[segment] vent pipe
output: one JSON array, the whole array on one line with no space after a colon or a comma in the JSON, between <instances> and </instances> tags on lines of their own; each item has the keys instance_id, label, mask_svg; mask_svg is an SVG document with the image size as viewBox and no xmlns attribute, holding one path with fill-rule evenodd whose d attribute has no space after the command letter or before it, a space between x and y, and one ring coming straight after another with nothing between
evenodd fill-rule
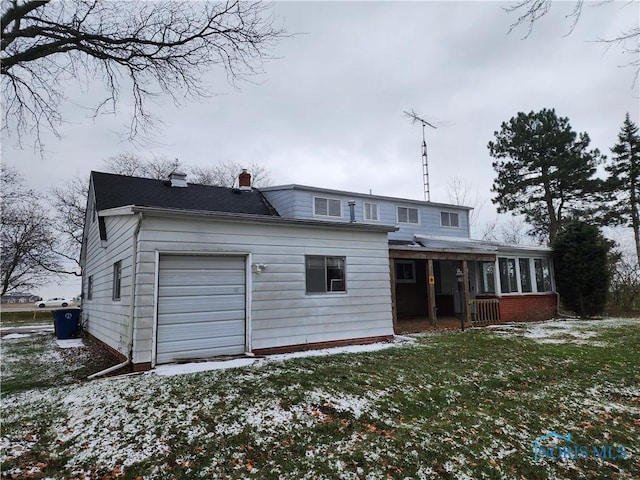
<instances>
[{"instance_id":1,"label":"vent pipe","mask_svg":"<svg viewBox=\"0 0 640 480\"><path fill-rule=\"evenodd\" d=\"M356 222L355 213L355 209L356 201L352 201L354 200L348 202L349 209L350 215L350 221L351 223L355 223Z\"/></svg>"}]
</instances>

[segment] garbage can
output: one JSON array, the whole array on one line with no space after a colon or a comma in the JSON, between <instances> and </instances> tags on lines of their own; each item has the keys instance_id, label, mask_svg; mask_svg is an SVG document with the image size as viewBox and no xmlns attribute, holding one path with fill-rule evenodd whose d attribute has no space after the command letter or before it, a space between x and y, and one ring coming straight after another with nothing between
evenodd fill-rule
<instances>
[{"instance_id":1,"label":"garbage can","mask_svg":"<svg viewBox=\"0 0 640 480\"><path fill-rule=\"evenodd\" d=\"M54 318L54 329L57 339L66 339L75 338L80 335L80 317L81 309L77 308L72 309L60 309L52 311Z\"/></svg>"}]
</instances>

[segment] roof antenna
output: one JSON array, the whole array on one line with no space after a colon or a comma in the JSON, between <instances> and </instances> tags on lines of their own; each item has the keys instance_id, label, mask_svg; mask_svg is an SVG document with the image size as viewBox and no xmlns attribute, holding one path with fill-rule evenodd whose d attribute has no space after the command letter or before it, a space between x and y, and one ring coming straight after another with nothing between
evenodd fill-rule
<instances>
[{"instance_id":1,"label":"roof antenna","mask_svg":"<svg viewBox=\"0 0 640 480\"><path fill-rule=\"evenodd\" d=\"M422 146L422 159L423 175L424 195L425 201L430 201L429 171L428 170L428 158L425 131L425 127L428 126L436 130L439 127L422 118L412 109L409 111L404 111L405 116L411 119L413 124L418 123L422 124L422 135L423 139ZM441 126L447 126L452 124L446 122L436 122Z\"/></svg>"}]
</instances>

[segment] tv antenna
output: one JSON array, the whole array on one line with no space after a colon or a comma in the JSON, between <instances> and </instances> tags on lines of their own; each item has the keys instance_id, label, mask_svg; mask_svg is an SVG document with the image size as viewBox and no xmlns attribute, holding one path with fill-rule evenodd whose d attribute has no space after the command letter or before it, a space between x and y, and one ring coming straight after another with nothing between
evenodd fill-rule
<instances>
[{"instance_id":1,"label":"tv antenna","mask_svg":"<svg viewBox=\"0 0 640 480\"><path fill-rule=\"evenodd\" d=\"M418 123L422 124L422 135L423 139L422 146L422 159L423 175L424 197L426 201L430 201L429 171L428 170L428 157L426 140L425 129L427 126L433 129L437 129L440 126L447 126L452 124L448 122L435 122L432 123L419 116L412 108L410 111L404 111L405 116L411 119L413 124ZM438 125L434 124L438 123Z\"/></svg>"}]
</instances>

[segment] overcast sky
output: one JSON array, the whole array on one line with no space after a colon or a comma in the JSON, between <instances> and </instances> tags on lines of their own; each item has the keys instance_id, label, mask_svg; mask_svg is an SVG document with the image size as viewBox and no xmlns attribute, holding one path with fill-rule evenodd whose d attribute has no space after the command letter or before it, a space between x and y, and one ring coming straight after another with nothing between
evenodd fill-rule
<instances>
[{"instance_id":1,"label":"overcast sky","mask_svg":"<svg viewBox=\"0 0 640 480\"><path fill-rule=\"evenodd\" d=\"M246 165L255 161L270 170L274 184L294 183L422 200L421 127L412 124L402 113L410 108L434 122L449 122L450 126L427 131L432 201L447 202L447 185L455 175L477 188L484 203L477 224L492 220L496 213L489 194L494 176L487 145L500 125L518 113L555 107L557 115L568 117L574 130L589 133L593 146L607 153L616 140L626 112L639 124L639 87L633 84L635 70L623 65L634 59L594 40L612 37L639 24L640 3L623 1L606 4L588 3L574 31L568 35L572 21L565 19L574 2L554 3L550 13L539 21L527 39L524 26L508 34L515 17L502 9L510 3L484 2L304 2L276 3L274 8L288 32L300 34L282 40L272 52L276 58L265 64L265 74L234 89L220 72L212 72L209 78L217 95L208 101L176 108L169 100L155 110L164 122L156 134L160 142L141 148L121 140L128 122L126 94L118 116L105 116L93 121L78 105L90 106L100 92L68 90L72 103L64 106L70 124L61 127L62 140L45 135L46 151L42 157L31 149L14 148L15 139L2 132L2 160L20 170L33 188L44 191L75 173L86 174L101 167L103 159L124 151L170 156L188 164L206 165L229 159ZM42 289L40 295L78 294L79 281Z\"/></svg>"}]
</instances>

